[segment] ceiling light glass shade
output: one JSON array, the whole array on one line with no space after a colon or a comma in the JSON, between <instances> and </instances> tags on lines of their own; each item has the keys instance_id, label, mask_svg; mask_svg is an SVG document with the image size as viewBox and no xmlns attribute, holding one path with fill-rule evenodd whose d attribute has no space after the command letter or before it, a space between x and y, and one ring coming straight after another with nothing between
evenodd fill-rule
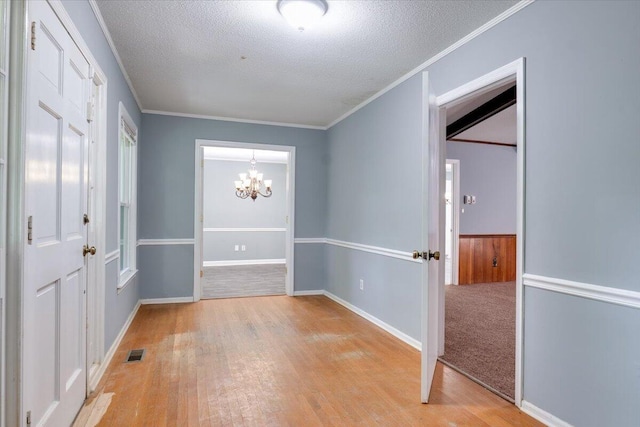
<instances>
[{"instance_id":1,"label":"ceiling light glass shade","mask_svg":"<svg viewBox=\"0 0 640 427\"><path fill-rule=\"evenodd\" d=\"M280 14L295 28L302 31L311 27L315 24L327 13L328 6L325 0L278 0L277 5Z\"/></svg>"}]
</instances>

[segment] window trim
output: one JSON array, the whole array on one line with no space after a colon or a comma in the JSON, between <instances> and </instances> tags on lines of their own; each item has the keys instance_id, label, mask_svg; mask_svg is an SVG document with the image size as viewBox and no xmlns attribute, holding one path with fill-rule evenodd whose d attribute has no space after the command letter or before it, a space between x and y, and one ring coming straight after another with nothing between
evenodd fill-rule
<instances>
[{"instance_id":1,"label":"window trim","mask_svg":"<svg viewBox=\"0 0 640 427\"><path fill-rule=\"evenodd\" d=\"M138 129L135 123L124 106L122 102L119 103L118 126L118 212L117 230L116 230L119 254L118 267L118 283L117 288L119 292L126 287L137 273L137 174L137 163ZM120 237L122 222L120 211L120 207L122 204L121 194L122 182L122 142L121 140L123 131L130 136L132 143L129 162L130 184L129 201L128 205L129 209L128 246L128 253L129 261L128 266L125 270L120 270L120 258L124 256L120 248Z\"/></svg>"}]
</instances>

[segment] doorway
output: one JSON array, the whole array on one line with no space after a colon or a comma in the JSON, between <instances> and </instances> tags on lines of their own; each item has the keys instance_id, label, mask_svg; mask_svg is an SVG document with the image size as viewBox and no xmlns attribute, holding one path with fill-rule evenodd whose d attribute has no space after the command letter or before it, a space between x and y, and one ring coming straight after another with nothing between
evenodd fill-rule
<instances>
[{"instance_id":1,"label":"doorway","mask_svg":"<svg viewBox=\"0 0 640 427\"><path fill-rule=\"evenodd\" d=\"M514 401L515 379L515 335L516 189L517 140L516 90L515 81L507 81L487 92L470 97L464 101L444 110L447 126L446 151L448 159L456 159L462 170L462 178L459 183L462 195L458 194L454 200L461 205L458 210L460 231L458 244L455 248L459 253L459 286L450 286L445 269L445 346L441 361L508 400ZM451 188L453 167L447 159L447 187ZM445 244L445 262L449 261L453 245ZM445 224L445 236L453 238L452 226ZM452 218L453 213L448 202L445 210L447 219ZM445 189L445 201L451 201Z\"/></svg>"},{"instance_id":2,"label":"doorway","mask_svg":"<svg viewBox=\"0 0 640 427\"><path fill-rule=\"evenodd\" d=\"M196 200L194 230L196 241L194 252L194 300L214 298L277 295L293 295L293 240L295 147L220 141L196 140ZM254 193L252 185L259 185Z\"/></svg>"},{"instance_id":3,"label":"doorway","mask_svg":"<svg viewBox=\"0 0 640 427\"><path fill-rule=\"evenodd\" d=\"M515 243L516 250L515 269L515 320L514 403L520 407L522 398L522 277L524 254L524 119L524 57L437 97L433 91L428 72L423 72L423 125L424 135L423 158L423 185L427 190L423 205L423 252L414 251L414 255L424 258L422 274L422 355L421 400L427 404L437 357L442 356L445 348L445 278L444 265L437 262L440 258L440 248L445 251L445 196L446 172L445 165L446 153L445 144L448 133L446 118L448 110L509 83L515 83L516 115L516 220ZM461 194L463 200L473 204L473 194ZM464 174L465 165L461 163L461 174Z\"/></svg>"}]
</instances>

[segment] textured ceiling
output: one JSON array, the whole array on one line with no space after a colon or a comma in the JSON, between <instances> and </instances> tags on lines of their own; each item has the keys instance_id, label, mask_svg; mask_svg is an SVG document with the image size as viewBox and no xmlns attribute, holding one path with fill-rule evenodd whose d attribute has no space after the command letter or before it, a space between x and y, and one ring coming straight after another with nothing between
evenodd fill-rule
<instances>
[{"instance_id":1,"label":"textured ceiling","mask_svg":"<svg viewBox=\"0 0 640 427\"><path fill-rule=\"evenodd\" d=\"M151 110L252 120L289 123L324 127L421 64L514 5L518 1L410 1L374 0L328 1L329 11L314 28L300 32L289 26L276 10L276 1L190 1L98 0L97 4L144 110Z\"/></svg>"}]
</instances>

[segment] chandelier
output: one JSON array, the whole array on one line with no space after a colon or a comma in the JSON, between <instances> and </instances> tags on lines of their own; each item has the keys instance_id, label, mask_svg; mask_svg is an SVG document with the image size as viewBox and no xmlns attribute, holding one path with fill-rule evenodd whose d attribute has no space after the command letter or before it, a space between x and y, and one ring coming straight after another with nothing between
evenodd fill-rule
<instances>
[{"instance_id":1,"label":"chandelier","mask_svg":"<svg viewBox=\"0 0 640 427\"><path fill-rule=\"evenodd\" d=\"M242 199L250 197L254 202L259 194L264 197L270 197L272 194L271 186L272 184L272 180L263 180L263 174L258 172L256 168L255 151L254 151L253 156L250 162L250 168L248 173L239 173L240 180L235 182L236 196Z\"/></svg>"}]
</instances>

